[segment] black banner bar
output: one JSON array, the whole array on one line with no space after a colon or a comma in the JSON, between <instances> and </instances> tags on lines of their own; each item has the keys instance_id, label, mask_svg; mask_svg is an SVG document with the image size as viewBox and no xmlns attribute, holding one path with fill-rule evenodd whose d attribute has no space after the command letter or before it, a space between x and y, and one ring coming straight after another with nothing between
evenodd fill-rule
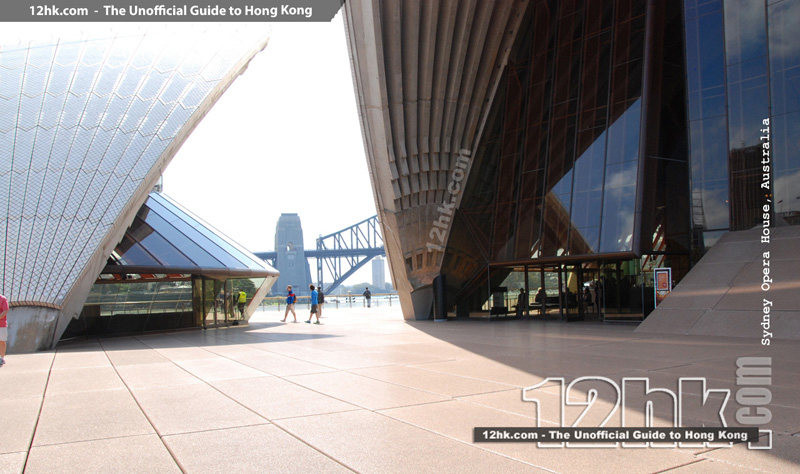
<instances>
[{"instance_id":1,"label":"black banner bar","mask_svg":"<svg viewBox=\"0 0 800 474\"><path fill-rule=\"evenodd\" d=\"M0 19L5 22L330 22L342 6L345 0L249 0L197 1L119 0L16 0L0 2Z\"/></svg>"},{"instance_id":2,"label":"black banner bar","mask_svg":"<svg viewBox=\"0 0 800 474\"><path fill-rule=\"evenodd\" d=\"M473 442L500 442L583 443L613 443L617 442L636 443L644 443L648 442L659 443L735 443L758 440L760 430L756 427L690 427L668 428L633 428L611 427L607 428L589 427L585 428L565 427L542 428L504 427L475 427L473 433Z\"/></svg>"}]
</instances>

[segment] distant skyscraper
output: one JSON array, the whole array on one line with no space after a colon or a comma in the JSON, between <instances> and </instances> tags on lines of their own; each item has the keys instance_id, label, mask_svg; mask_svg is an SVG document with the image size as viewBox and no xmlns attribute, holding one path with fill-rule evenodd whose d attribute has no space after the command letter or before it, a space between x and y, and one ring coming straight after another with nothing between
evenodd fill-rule
<instances>
[{"instance_id":1,"label":"distant skyscraper","mask_svg":"<svg viewBox=\"0 0 800 474\"><path fill-rule=\"evenodd\" d=\"M375 286L382 287L386 284L385 273L385 266L383 257L378 256L373 259L372 264L372 284Z\"/></svg>"}]
</instances>

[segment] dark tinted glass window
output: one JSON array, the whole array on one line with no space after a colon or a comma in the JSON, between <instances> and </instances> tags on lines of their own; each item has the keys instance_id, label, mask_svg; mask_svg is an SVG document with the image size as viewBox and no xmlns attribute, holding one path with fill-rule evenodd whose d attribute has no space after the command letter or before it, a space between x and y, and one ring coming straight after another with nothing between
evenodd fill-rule
<instances>
[{"instance_id":1,"label":"dark tinted glass window","mask_svg":"<svg viewBox=\"0 0 800 474\"><path fill-rule=\"evenodd\" d=\"M693 228L698 229L725 229L729 227L728 144L725 67L725 26L720 2L705 2L694 0L686 0L684 4L686 15L685 27L689 122L689 144L691 164L692 204Z\"/></svg>"},{"instance_id":2,"label":"dark tinted glass window","mask_svg":"<svg viewBox=\"0 0 800 474\"><path fill-rule=\"evenodd\" d=\"M222 252L218 252L212 247L208 249L216 258L225 262L234 257L238 262L235 266L242 265L246 268L252 268L261 269L265 268L265 262L253 260L240 249L232 243L219 236L199 223L171 201L161 195L155 194L151 195L152 199L166 209L170 209L176 216L183 216L185 217L172 221L174 225L187 235L192 235L192 238L199 242L202 239L195 237L187 227L193 228L196 233L200 234L221 249ZM221 254L224 253L230 254L227 258ZM233 266L232 262L228 264Z\"/></svg>"},{"instance_id":3,"label":"dark tinted glass window","mask_svg":"<svg viewBox=\"0 0 800 474\"><path fill-rule=\"evenodd\" d=\"M630 251L632 247L632 237L634 221L637 162L632 161L607 165L606 169L603 199L603 219L601 229L600 248L601 252L607 252Z\"/></svg>"},{"instance_id":4,"label":"dark tinted glass window","mask_svg":"<svg viewBox=\"0 0 800 474\"><path fill-rule=\"evenodd\" d=\"M800 2L794 1L785 1L770 5L768 9L769 19L769 46L772 104L772 112L775 116L800 110L800 43L797 38L800 21Z\"/></svg>"},{"instance_id":5,"label":"dark tinted glass window","mask_svg":"<svg viewBox=\"0 0 800 474\"><path fill-rule=\"evenodd\" d=\"M766 38L765 4L761 1L745 0L724 0L725 42L726 63L730 65L746 61L754 58L767 56Z\"/></svg>"},{"instance_id":6,"label":"dark tinted glass window","mask_svg":"<svg viewBox=\"0 0 800 474\"><path fill-rule=\"evenodd\" d=\"M191 256L202 251L207 256L199 258L206 258L211 267L219 267L220 263L235 268L241 268L243 264L225 252L214 243L202 234L198 232L196 228L179 216L174 213L172 209L162 206L160 201L156 200L152 194L146 205L150 210L150 214L154 213L161 217L165 224L168 225L178 233L176 238L180 241L188 241L200 249L186 254Z\"/></svg>"},{"instance_id":7,"label":"dark tinted glass window","mask_svg":"<svg viewBox=\"0 0 800 474\"><path fill-rule=\"evenodd\" d=\"M774 210L777 217L784 222L793 225L800 225L800 149L797 145L797 141L800 136L800 112L794 112L774 117L771 122L771 142L773 173Z\"/></svg>"},{"instance_id":8,"label":"dark tinted glass window","mask_svg":"<svg viewBox=\"0 0 800 474\"><path fill-rule=\"evenodd\" d=\"M194 242L155 212L149 212L146 218L146 222L185 254L200 267L217 268L222 268L224 265L196 243Z\"/></svg>"},{"instance_id":9,"label":"dark tinted glass window","mask_svg":"<svg viewBox=\"0 0 800 474\"><path fill-rule=\"evenodd\" d=\"M140 218L138 216L129 230L128 234L151 254L155 256L162 265L180 267L192 267L196 266L190 259Z\"/></svg>"}]
</instances>

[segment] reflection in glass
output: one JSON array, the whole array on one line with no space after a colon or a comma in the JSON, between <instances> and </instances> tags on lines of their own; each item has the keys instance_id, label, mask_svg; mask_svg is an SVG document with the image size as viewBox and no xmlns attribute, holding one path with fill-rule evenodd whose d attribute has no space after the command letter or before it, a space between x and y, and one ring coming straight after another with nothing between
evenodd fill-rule
<instances>
[{"instance_id":1,"label":"reflection in glass","mask_svg":"<svg viewBox=\"0 0 800 474\"><path fill-rule=\"evenodd\" d=\"M746 147L760 144L761 129L761 121L769 115L769 94L767 80L767 69L766 58L762 57L733 65L728 67L728 107L730 135L730 149Z\"/></svg>"},{"instance_id":2,"label":"reflection in glass","mask_svg":"<svg viewBox=\"0 0 800 474\"><path fill-rule=\"evenodd\" d=\"M766 56L766 52L765 7L764 2L748 0L724 0L725 30L725 44L726 64L731 65L755 58Z\"/></svg>"},{"instance_id":3,"label":"reflection in glass","mask_svg":"<svg viewBox=\"0 0 800 474\"><path fill-rule=\"evenodd\" d=\"M687 79L689 99L689 117L691 121L725 114L725 88L724 35L722 15L722 11L718 11L685 22Z\"/></svg>"},{"instance_id":4,"label":"reflection in glass","mask_svg":"<svg viewBox=\"0 0 800 474\"><path fill-rule=\"evenodd\" d=\"M769 22L769 45L772 106L773 117L791 112L800 111L800 43L797 39L797 27L800 23L800 2L795 1L789 2L783 1L768 6Z\"/></svg>"},{"instance_id":5,"label":"reflection in glass","mask_svg":"<svg viewBox=\"0 0 800 474\"><path fill-rule=\"evenodd\" d=\"M204 326L211 326L219 323L223 323L228 319L227 314L224 310L224 300L225 296L224 287L224 282L222 281L204 278L200 281L202 281L203 304Z\"/></svg>"},{"instance_id":6,"label":"reflection in glass","mask_svg":"<svg viewBox=\"0 0 800 474\"><path fill-rule=\"evenodd\" d=\"M758 224L760 218L763 194L760 187L762 169L760 157L762 121L769 117L768 65L767 60L765 10L763 3L738 0L725 0L726 65L729 143L730 195L730 227L734 230L746 229Z\"/></svg>"},{"instance_id":7,"label":"reflection in glass","mask_svg":"<svg viewBox=\"0 0 800 474\"><path fill-rule=\"evenodd\" d=\"M576 161L575 168L575 187L571 217L572 222L575 227L576 236L571 236L571 253L581 254L596 253L599 249L599 230L601 215L602 192L606 134L605 130Z\"/></svg>"},{"instance_id":8,"label":"reflection in glass","mask_svg":"<svg viewBox=\"0 0 800 474\"><path fill-rule=\"evenodd\" d=\"M130 235L144 247L150 249L150 251L159 261L163 265L186 268L194 266L194 263L173 245L162 236L156 232L148 225L137 216L130 230Z\"/></svg>"},{"instance_id":9,"label":"reflection in glass","mask_svg":"<svg viewBox=\"0 0 800 474\"><path fill-rule=\"evenodd\" d=\"M93 286L79 318L72 320L61 340L74 337L113 334L127 334L192 327L192 281L184 280L145 282L111 282L97 283Z\"/></svg>"},{"instance_id":10,"label":"reflection in glass","mask_svg":"<svg viewBox=\"0 0 800 474\"><path fill-rule=\"evenodd\" d=\"M152 227L178 248L194 262L197 266L212 268L223 268L224 266L220 261L216 259L200 246L167 222L154 212L140 212L140 216Z\"/></svg>"},{"instance_id":11,"label":"reflection in glass","mask_svg":"<svg viewBox=\"0 0 800 474\"><path fill-rule=\"evenodd\" d=\"M630 251L632 247L632 239L634 219L637 165L636 161L631 161L623 163L607 165L603 201L603 221L601 227L600 252L609 252Z\"/></svg>"},{"instance_id":12,"label":"reflection in glass","mask_svg":"<svg viewBox=\"0 0 800 474\"><path fill-rule=\"evenodd\" d=\"M800 148L797 143L797 137L800 137L800 111L787 114L772 118L771 127L772 134L771 139L773 162L773 190L776 216L786 223L792 225L800 225L800 165Z\"/></svg>"},{"instance_id":13,"label":"reflection in glass","mask_svg":"<svg viewBox=\"0 0 800 474\"><path fill-rule=\"evenodd\" d=\"M193 226L195 230L215 243L237 260L248 268L258 269L262 269L268 268L263 260L251 258L250 253L233 241L222 237L214 232L209 228L197 217L175 202L169 199L166 195L156 193L151 196L162 204L171 206L184 215L188 216L194 222Z\"/></svg>"},{"instance_id":14,"label":"reflection in glass","mask_svg":"<svg viewBox=\"0 0 800 474\"><path fill-rule=\"evenodd\" d=\"M729 217L727 201L728 191L728 181L727 122L724 116L720 116L696 121L690 123L690 136L691 156L694 226L702 225L702 229L723 229L729 227Z\"/></svg>"}]
</instances>

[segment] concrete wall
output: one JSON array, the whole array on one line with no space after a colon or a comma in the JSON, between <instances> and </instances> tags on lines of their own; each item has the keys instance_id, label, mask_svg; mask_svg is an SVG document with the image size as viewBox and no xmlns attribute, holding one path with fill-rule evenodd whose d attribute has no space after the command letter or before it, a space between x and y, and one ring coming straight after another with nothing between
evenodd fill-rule
<instances>
[{"instance_id":1,"label":"concrete wall","mask_svg":"<svg viewBox=\"0 0 800 474\"><path fill-rule=\"evenodd\" d=\"M59 310L43 307L19 307L10 309L7 317L8 329L7 353L25 353L48 349L52 346L58 320L61 313Z\"/></svg>"},{"instance_id":2,"label":"concrete wall","mask_svg":"<svg viewBox=\"0 0 800 474\"><path fill-rule=\"evenodd\" d=\"M726 233L709 251L656 310L637 328L636 332L744 337L761 341L766 324L772 339L800 340L800 227L771 228L769 243L761 242L762 229ZM770 284L763 286L765 269L769 271ZM765 307L770 313L765 315Z\"/></svg>"}]
</instances>

